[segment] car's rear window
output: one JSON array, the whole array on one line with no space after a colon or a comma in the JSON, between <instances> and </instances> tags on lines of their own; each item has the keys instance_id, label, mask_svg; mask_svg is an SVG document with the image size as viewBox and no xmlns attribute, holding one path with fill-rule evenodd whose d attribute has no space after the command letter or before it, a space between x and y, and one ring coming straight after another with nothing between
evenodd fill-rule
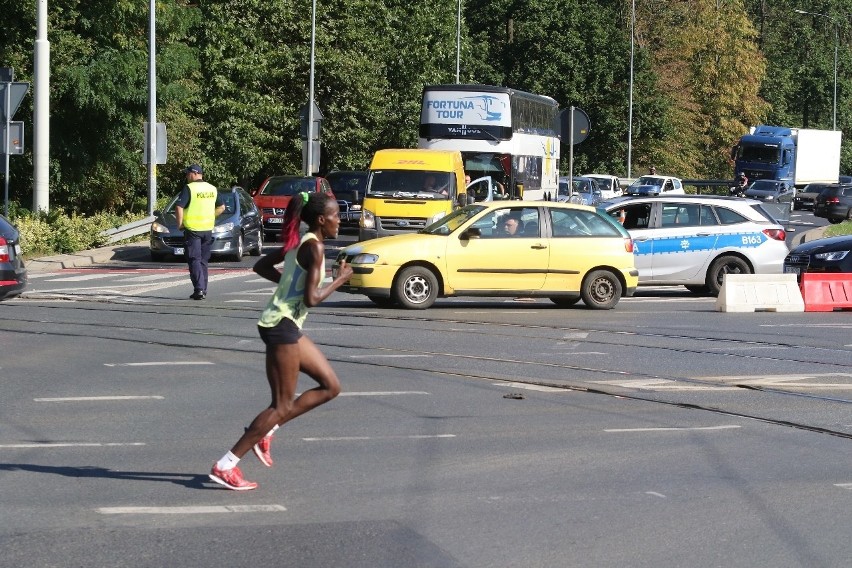
<instances>
[{"instance_id":1,"label":"car's rear window","mask_svg":"<svg viewBox=\"0 0 852 568\"><path fill-rule=\"evenodd\" d=\"M717 216L722 225L727 225L741 223L749 221L746 217L735 211L726 207L716 206L715 208ZM757 206L753 206L761 215L767 218L768 221L773 219L758 205Z\"/></svg>"}]
</instances>

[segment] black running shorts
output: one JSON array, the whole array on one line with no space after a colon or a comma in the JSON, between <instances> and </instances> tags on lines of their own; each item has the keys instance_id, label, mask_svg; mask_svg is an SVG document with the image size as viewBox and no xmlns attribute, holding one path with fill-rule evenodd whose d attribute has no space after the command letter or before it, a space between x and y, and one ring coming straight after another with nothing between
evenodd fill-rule
<instances>
[{"instance_id":1,"label":"black running shorts","mask_svg":"<svg viewBox=\"0 0 852 568\"><path fill-rule=\"evenodd\" d=\"M288 318L284 318L274 327L265 327L258 325L258 330L261 338L266 345L295 344L303 336L295 322Z\"/></svg>"}]
</instances>

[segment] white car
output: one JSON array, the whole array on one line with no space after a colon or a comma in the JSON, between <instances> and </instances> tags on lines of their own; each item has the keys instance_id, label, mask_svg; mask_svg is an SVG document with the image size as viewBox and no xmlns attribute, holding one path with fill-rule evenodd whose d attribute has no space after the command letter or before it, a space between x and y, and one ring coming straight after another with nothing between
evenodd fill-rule
<instances>
[{"instance_id":1,"label":"white car","mask_svg":"<svg viewBox=\"0 0 852 568\"><path fill-rule=\"evenodd\" d=\"M624 193L626 195L649 196L674 194L675 195L681 195L685 194L681 179L669 176L651 175L646 175L637 179L627 187Z\"/></svg>"},{"instance_id":2,"label":"white car","mask_svg":"<svg viewBox=\"0 0 852 568\"><path fill-rule=\"evenodd\" d=\"M588 174L581 177L592 178L597 182L602 194L603 199L609 199L623 195L620 179L615 176L603 174Z\"/></svg>"},{"instance_id":3,"label":"white car","mask_svg":"<svg viewBox=\"0 0 852 568\"><path fill-rule=\"evenodd\" d=\"M784 259L789 251L786 241L786 232L764 208L761 202L754 199L713 196L674 195L647 197L622 197L600 203L598 207L620 221L634 240L635 263L639 273L639 285L683 285L693 293L718 295L726 273L749 274L773 274L782 272Z\"/></svg>"}]
</instances>

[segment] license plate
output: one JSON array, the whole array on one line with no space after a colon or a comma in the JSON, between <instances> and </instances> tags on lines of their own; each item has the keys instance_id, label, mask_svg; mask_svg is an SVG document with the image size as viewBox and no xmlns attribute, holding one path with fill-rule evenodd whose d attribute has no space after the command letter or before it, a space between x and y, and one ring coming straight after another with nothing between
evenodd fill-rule
<instances>
[{"instance_id":1,"label":"license plate","mask_svg":"<svg viewBox=\"0 0 852 568\"><path fill-rule=\"evenodd\" d=\"M267 219L268 224L279 224L283 223L283 218L276 217L272 217Z\"/></svg>"},{"instance_id":2,"label":"license plate","mask_svg":"<svg viewBox=\"0 0 852 568\"><path fill-rule=\"evenodd\" d=\"M15 243L17 244L14 245L14 249L16 256L20 256L21 254L21 249L20 244Z\"/></svg>"},{"instance_id":3,"label":"license plate","mask_svg":"<svg viewBox=\"0 0 852 568\"><path fill-rule=\"evenodd\" d=\"M796 274L800 274L800 270L798 267L790 266L785 266L784 268L784 272L787 273Z\"/></svg>"},{"instance_id":4,"label":"license plate","mask_svg":"<svg viewBox=\"0 0 852 568\"><path fill-rule=\"evenodd\" d=\"M173 247L173 254L179 256L186 254L184 248L179 247L175 247L174 249Z\"/></svg>"}]
</instances>

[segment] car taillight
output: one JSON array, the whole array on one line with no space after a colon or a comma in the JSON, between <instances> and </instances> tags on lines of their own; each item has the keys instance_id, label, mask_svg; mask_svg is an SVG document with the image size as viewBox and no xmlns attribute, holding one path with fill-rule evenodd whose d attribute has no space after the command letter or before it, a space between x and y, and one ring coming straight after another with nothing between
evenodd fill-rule
<instances>
[{"instance_id":1,"label":"car taillight","mask_svg":"<svg viewBox=\"0 0 852 568\"><path fill-rule=\"evenodd\" d=\"M786 241L786 234L785 230L781 229L764 229L762 232L768 237L775 240L782 241Z\"/></svg>"},{"instance_id":2,"label":"car taillight","mask_svg":"<svg viewBox=\"0 0 852 568\"><path fill-rule=\"evenodd\" d=\"M840 203L840 201L839 197L829 197L827 198L826 199L826 204L836 204Z\"/></svg>"},{"instance_id":3,"label":"car taillight","mask_svg":"<svg viewBox=\"0 0 852 568\"><path fill-rule=\"evenodd\" d=\"M632 238L626 238L625 237L624 242L625 251L629 253L633 253L634 251L634 242Z\"/></svg>"},{"instance_id":4,"label":"car taillight","mask_svg":"<svg viewBox=\"0 0 852 568\"><path fill-rule=\"evenodd\" d=\"M0 262L9 262L10 260L9 250L9 246L4 237L0 237Z\"/></svg>"}]
</instances>

